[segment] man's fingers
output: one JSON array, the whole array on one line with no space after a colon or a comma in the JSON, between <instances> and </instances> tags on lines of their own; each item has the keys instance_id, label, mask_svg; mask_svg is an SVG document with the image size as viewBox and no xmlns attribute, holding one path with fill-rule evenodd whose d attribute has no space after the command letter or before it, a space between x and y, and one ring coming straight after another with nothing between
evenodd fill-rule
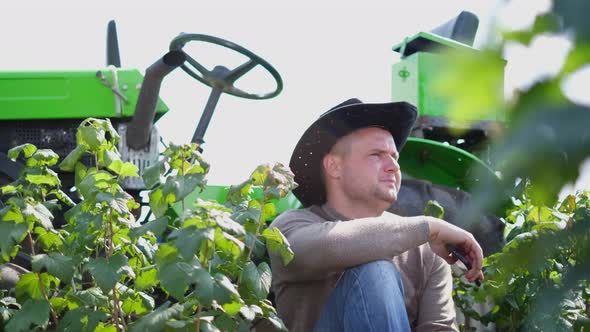
<instances>
[{"instance_id":1,"label":"man's fingers","mask_svg":"<svg viewBox=\"0 0 590 332\"><path fill-rule=\"evenodd\" d=\"M455 264L458 260L458 259L451 255L449 255L449 256L445 258L446 262L451 265Z\"/></svg>"}]
</instances>

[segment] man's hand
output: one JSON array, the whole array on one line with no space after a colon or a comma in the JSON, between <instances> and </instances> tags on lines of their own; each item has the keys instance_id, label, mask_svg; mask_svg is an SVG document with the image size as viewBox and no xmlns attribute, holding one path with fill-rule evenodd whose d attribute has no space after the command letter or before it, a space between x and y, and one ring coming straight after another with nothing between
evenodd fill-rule
<instances>
[{"instance_id":1,"label":"man's hand","mask_svg":"<svg viewBox=\"0 0 590 332\"><path fill-rule=\"evenodd\" d=\"M432 251L444 259L450 264L454 264L458 259L453 257L446 247L446 244L452 244L462 252L471 264L472 268L464 275L468 280L472 282L476 280L484 280L482 269L483 261L483 253L481 248L471 233L468 232L443 220L427 216L430 229L430 239L429 241Z\"/></svg>"}]
</instances>

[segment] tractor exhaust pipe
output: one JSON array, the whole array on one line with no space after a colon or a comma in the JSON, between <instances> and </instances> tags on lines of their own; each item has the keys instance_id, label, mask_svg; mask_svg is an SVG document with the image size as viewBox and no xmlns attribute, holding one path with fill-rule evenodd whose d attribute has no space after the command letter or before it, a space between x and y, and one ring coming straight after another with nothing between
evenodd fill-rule
<instances>
[{"instance_id":1,"label":"tractor exhaust pipe","mask_svg":"<svg viewBox=\"0 0 590 332\"><path fill-rule=\"evenodd\" d=\"M175 50L169 52L156 62L146 69L145 77L142 84L136 106L135 112L132 120L127 127L127 142L130 147L135 150L141 150L148 144L155 116L160 87L164 77L174 70L174 69L183 64L186 59L184 52Z\"/></svg>"}]
</instances>

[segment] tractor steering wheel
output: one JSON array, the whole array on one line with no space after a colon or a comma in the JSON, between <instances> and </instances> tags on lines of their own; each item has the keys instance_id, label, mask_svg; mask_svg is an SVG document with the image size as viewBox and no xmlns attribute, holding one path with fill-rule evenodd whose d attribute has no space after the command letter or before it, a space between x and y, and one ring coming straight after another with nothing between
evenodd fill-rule
<instances>
[{"instance_id":1,"label":"tractor steering wheel","mask_svg":"<svg viewBox=\"0 0 590 332\"><path fill-rule=\"evenodd\" d=\"M185 72L199 81L213 88L216 88L226 93L239 97L251 99L267 99L275 97L282 91L283 85L281 77L277 70L266 61L250 51L241 46L229 41L216 37L200 34L188 34L182 33L170 42L170 50L182 51L186 56L186 60L191 67L184 64L181 67ZM213 70L209 70L182 50L186 42L199 41L219 45L237 52L249 58L248 61L241 65L231 70L223 66L217 65ZM234 86L234 82L258 65L260 65L270 73L276 82L276 89L272 92L261 94L248 93Z\"/></svg>"}]
</instances>

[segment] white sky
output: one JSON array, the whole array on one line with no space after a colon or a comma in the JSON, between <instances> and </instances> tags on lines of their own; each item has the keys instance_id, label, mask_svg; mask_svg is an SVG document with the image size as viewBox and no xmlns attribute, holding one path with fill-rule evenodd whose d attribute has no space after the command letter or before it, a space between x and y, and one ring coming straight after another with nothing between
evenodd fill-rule
<instances>
[{"instance_id":1,"label":"white sky","mask_svg":"<svg viewBox=\"0 0 590 332\"><path fill-rule=\"evenodd\" d=\"M105 42L107 21L116 19L123 68L137 68L142 72L166 52L170 41L181 32L207 34L227 39L248 48L272 64L282 76L284 83L283 93L271 100L252 101L223 94L205 137L205 157L212 165L210 184L228 184L242 182L257 165L264 162L279 161L287 164L294 145L308 125L326 110L346 99L353 97L372 102L390 101L390 66L399 59L390 47L418 31L427 31L465 10L472 11L480 18L480 27L474 46L479 47L495 38L493 27L499 24L523 28L532 22L535 12L530 1L512 0L507 11L504 1L480 0L428 1L424 0L394 1L299 0L290 2L273 0L231 1L216 4L193 1L118 1L94 1L57 0L53 1L25 1L0 4L0 70L53 70L76 69L96 70L105 67ZM211 89L192 79L178 68L164 80L160 96L172 110L157 124L164 141L187 142L191 139ZM514 46L506 56L508 63L505 82L508 95L515 88L527 86L534 75L550 74L558 69L569 44L561 38L547 38L533 48ZM190 46L193 56L211 68L218 64L234 66L244 61L240 58L228 56L218 49ZM258 66L249 80L244 77L241 88L262 92L273 87ZM536 3L540 11L549 6L549 0ZM544 54L530 62L531 54ZM568 88L572 91L583 84L577 83ZM585 94L572 92L576 96Z\"/></svg>"}]
</instances>

